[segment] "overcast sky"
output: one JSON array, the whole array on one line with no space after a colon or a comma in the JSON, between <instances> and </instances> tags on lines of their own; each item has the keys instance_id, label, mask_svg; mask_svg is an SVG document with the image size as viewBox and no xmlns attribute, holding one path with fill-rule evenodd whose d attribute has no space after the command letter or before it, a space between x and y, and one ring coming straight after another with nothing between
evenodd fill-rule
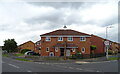
<instances>
[{"instance_id":1,"label":"overcast sky","mask_svg":"<svg viewBox=\"0 0 120 74\"><path fill-rule=\"evenodd\" d=\"M111 2L107 1L109 2L1 2L0 5L0 45L3 45L4 43L3 41L6 39L10 38L14 38L18 44L18 45L30 40L34 42L40 40L40 35L45 33L53 31L59 29L63 29L63 25L66 25L68 29L70 29L77 30L77 31L89 34L92 34L105 38L106 28L108 26L112 26L112 28L108 28L108 39L112 40L113 41L118 41L118 2Z\"/></svg>"}]
</instances>

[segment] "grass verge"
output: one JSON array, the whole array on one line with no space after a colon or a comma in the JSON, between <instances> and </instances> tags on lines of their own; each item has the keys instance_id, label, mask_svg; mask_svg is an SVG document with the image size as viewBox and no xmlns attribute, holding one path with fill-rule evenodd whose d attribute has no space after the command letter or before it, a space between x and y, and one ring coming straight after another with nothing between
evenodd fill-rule
<instances>
[{"instance_id":1,"label":"grass verge","mask_svg":"<svg viewBox=\"0 0 120 74\"><path fill-rule=\"evenodd\" d=\"M11 57L7 54L2 54L3 57Z\"/></svg>"},{"instance_id":2,"label":"grass verge","mask_svg":"<svg viewBox=\"0 0 120 74\"><path fill-rule=\"evenodd\" d=\"M110 60L116 60L120 59L120 58L116 57L111 57L107 59Z\"/></svg>"},{"instance_id":3,"label":"grass verge","mask_svg":"<svg viewBox=\"0 0 120 74\"><path fill-rule=\"evenodd\" d=\"M24 54L18 53L16 54L14 55L16 56L24 56Z\"/></svg>"},{"instance_id":4,"label":"grass verge","mask_svg":"<svg viewBox=\"0 0 120 74\"><path fill-rule=\"evenodd\" d=\"M16 58L16 60L23 61L33 62L31 61L33 60L22 59L24 58Z\"/></svg>"}]
</instances>

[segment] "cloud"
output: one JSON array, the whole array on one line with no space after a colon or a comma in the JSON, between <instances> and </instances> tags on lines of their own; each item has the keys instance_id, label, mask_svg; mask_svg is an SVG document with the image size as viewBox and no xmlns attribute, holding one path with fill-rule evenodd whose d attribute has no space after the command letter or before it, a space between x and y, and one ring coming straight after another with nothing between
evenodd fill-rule
<instances>
[{"instance_id":1,"label":"cloud","mask_svg":"<svg viewBox=\"0 0 120 74\"><path fill-rule=\"evenodd\" d=\"M56 2L58 3L52 2L44 2L46 3L40 2L4 2L0 3L0 42L1 40L0 45L3 45L3 41L6 39L11 38L15 38L15 39L19 45L20 44L23 43L29 40L31 40L35 42L39 40L40 40L40 36L38 35L58 29L62 28L64 26L62 25L67 25L68 28L76 30L90 34L95 34L102 37L105 37L105 27L110 25L114 25L115 26L114 28L109 30L110 34L110 39L116 41L117 41L117 37L116 39L117 33L117 19L118 13L117 3L105 2L106 3L102 2L77 2L79 3L73 2Z\"/></svg>"}]
</instances>

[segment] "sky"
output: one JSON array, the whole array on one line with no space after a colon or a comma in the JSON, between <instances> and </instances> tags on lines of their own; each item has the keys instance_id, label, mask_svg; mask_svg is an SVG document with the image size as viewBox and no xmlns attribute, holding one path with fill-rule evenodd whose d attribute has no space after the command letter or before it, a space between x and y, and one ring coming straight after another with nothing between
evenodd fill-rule
<instances>
[{"instance_id":1,"label":"sky","mask_svg":"<svg viewBox=\"0 0 120 74\"><path fill-rule=\"evenodd\" d=\"M36 2L32 1L32 2L25 1L19 2L4 2L4 1L0 3L0 45L1 47L4 43L3 41L5 40L14 38L18 45L19 45L30 40L34 42L40 40L40 35L46 33L59 29L63 29L63 26L66 25L68 30L69 29L70 29L85 33L89 34L93 34L104 38L106 37L106 27L110 27L111 25L111 28L107 28L108 35L108 39L109 39L112 41L118 42L118 2L114 1L110 2L111 1L101 2L38 2L40 1Z\"/></svg>"}]
</instances>

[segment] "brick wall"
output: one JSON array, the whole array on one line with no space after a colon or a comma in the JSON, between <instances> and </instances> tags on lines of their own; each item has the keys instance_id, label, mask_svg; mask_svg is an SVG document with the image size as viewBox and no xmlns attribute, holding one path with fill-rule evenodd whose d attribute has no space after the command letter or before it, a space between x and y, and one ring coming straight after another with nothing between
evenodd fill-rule
<instances>
[{"instance_id":1,"label":"brick wall","mask_svg":"<svg viewBox=\"0 0 120 74\"><path fill-rule=\"evenodd\" d=\"M58 37L51 37L51 41L47 41L46 42L45 37L41 37L41 56L49 56L50 51L51 52L54 52L54 56L60 56L60 48L57 53L56 51L55 53L55 48L52 46L54 46L58 43L63 43L65 40L68 43L73 43L77 45L78 47L76 50L76 52L79 51L81 52L81 48L84 47L85 49L85 53L81 53L84 54L90 54L90 37L88 37L87 36L86 41L80 41L80 37L73 37L73 41L67 41L67 40L67 37L63 37L63 41L58 41ZM46 47L49 47L49 52L46 52ZM71 54L76 54L72 52ZM70 48L70 50L71 50L71 49Z\"/></svg>"}]
</instances>

